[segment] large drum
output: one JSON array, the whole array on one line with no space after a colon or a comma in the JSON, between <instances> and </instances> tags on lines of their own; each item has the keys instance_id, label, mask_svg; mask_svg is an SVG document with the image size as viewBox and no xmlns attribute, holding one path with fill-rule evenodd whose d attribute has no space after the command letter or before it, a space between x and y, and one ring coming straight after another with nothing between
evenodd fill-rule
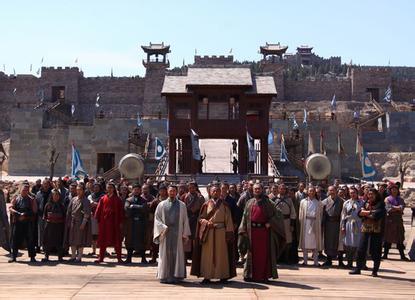
<instances>
[{"instance_id":1,"label":"large drum","mask_svg":"<svg viewBox=\"0 0 415 300\"><path fill-rule=\"evenodd\" d=\"M124 178L132 180L132 179L139 180L141 183L144 175L144 160L141 156L141 155L133 153L130 153L121 158L118 167L121 174Z\"/></svg>"},{"instance_id":2,"label":"large drum","mask_svg":"<svg viewBox=\"0 0 415 300\"><path fill-rule=\"evenodd\" d=\"M308 175L313 179L318 180L322 180L327 178L331 173L331 163L327 156L319 153L317 153L310 155L306 160L305 164L305 168Z\"/></svg>"}]
</instances>

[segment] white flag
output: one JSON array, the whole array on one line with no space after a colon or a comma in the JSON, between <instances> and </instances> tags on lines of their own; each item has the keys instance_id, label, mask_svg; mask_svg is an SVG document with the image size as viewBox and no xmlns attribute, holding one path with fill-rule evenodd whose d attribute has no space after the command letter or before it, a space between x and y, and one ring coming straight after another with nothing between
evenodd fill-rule
<instances>
[{"instance_id":1,"label":"white flag","mask_svg":"<svg viewBox=\"0 0 415 300\"><path fill-rule=\"evenodd\" d=\"M336 97L334 93L331 103L331 108L334 112L336 109L336 105L337 107L336 101Z\"/></svg>"},{"instance_id":2,"label":"white flag","mask_svg":"<svg viewBox=\"0 0 415 300\"><path fill-rule=\"evenodd\" d=\"M380 118L382 117L378 118L378 131L380 132L384 131L383 130L382 118Z\"/></svg>"},{"instance_id":3,"label":"white flag","mask_svg":"<svg viewBox=\"0 0 415 300\"><path fill-rule=\"evenodd\" d=\"M307 128L307 112L305 108L304 111L303 123Z\"/></svg>"},{"instance_id":4,"label":"white flag","mask_svg":"<svg viewBox=\"0 0 415 300\"><path fill-rule=\"evenodd\" d=\"M196 132L192 129L191 128L191 133L192 151L193 159L198 160L198 161L201 160L201 154L199 146L199 137Z\"/></svg>"},{"instance_id":5,"label":"white flag","mask_svg":"<svg viewBox=\"0 0 415 300\"><path fill-rule=\"evenodd\" d=\"M74 114L75 110L75 106L73 103L71 106L71 111L72 117Z\"/></svg>"},{"instance_id":6,"label":"white flag","mask_svg":"<svg viewBox=\"0 0 415 300\"><path fill-rule=\"evenodd\" d=\"M390 127L390 117L389 112L386 112L386 128L389 129Z\"/></svg>"},{"instance_id":7,"label":"white flag","mask_svg":"<svg viewBox=\"0 0 415 300\"><path fill-rule=\"evenodd\" d=\"M256 152L254 146L254 141L253 139L249 134L247 130L247 142L249 158L249 162L254 162L256 157Z\"/></svg>"},{"instance_id":8,"label":"white flag","mask_svg":"<svg viewBox=\"0 0 415 300\"><path fill-rule=\"evenodd\" d=\"M99 101L100 99L100 95L98 92L96 95L96 101L95 106L98 108L100 105Z\"/></svg>"}]
</instances>

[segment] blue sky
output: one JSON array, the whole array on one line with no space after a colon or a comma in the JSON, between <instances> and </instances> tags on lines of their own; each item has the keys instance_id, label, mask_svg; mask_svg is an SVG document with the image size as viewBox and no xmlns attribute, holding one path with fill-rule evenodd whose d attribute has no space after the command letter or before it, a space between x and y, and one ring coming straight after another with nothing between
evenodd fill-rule
<instances>
[{"instance_id":1,"label":"blue sky","mask_svg":"<svg viewBox=\"0 0 415 300\"><path fill-rule=\"evenodd\" d=\"M344 61L364 65L396 65L415 66L415 12L415 1L385 1L381 0L339 1L318 0L310 1L213 0L207 1L127 1L123 0L113 1L96 0L48 1L12 1L0 0L0 71L5 64L6 73L28 73L32 63L34 74L44 56L44 66L74 66L76 57L86 76L100 76L109 75L112 66L115 76L144 75L144 68L140 61L145 57L139 46L151 42L164 42L171 45L170 66L181 66L184 58L186 63L192 63L195 50L201 55L227 55L231 48L236 60L259 60L258 46L267 42L280 42L289 46L288 52L294 52L298 45L307 44L313 46L316 54L326 57L341 56Z\"/></svg>"}]
</instances>

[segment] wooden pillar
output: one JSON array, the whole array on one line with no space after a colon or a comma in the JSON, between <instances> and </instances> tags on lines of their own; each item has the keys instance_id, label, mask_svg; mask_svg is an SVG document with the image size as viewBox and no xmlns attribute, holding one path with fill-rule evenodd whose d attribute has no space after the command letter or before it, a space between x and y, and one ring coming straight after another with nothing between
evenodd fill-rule
<instances>
[{"instance_id":1,"label":"wooden pillar","mask_svg":"<svg viewBox=\"0 0 415 300\"><path fill-rule=\"evenodd\" d=\"M168 140L169 144L169 166L168 173L171 174L175 174L176 172L176 150L175 137L171 136L170 135Z\"/></svg>"},{"instance_id":2,"label":"wooden pillar","mask_svg":"<svg viewBox=\"0 0 415 300\"><path fill-rule=\"evenodd\" d=\"M246 138L239 138L238 141L238 152L239 170L239 174L243 175L247 174L248 170L248 155Z\"/></svg>"},{"instance_id":3,"label":"wooden pillar","mask_svg":"<svg viewBox=\"0 0 415 300\"><path fill-rule=\"evenodd\" d=\"M261 163L261 175L267 175L268 173L268 144L267 137L261 137L260 143L261 151L261 155L260 159Z\"/></svg>"}]
</instances>

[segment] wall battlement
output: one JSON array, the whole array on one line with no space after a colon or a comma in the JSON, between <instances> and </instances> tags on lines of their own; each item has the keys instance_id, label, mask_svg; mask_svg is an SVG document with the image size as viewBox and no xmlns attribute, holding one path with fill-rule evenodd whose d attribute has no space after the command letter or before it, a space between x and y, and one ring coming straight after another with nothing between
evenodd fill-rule
<instances>
[{"instance_id":1,"label":"wall battlement","mask_svg":"<svg viewBox=\"0 0 415 300\"><path fill-rule=\"evenodd\" d=\"M224 55L218 56L215 55L211 56L203 56L195 55L194 58L194 64L197 65L222 65L233 64L234 60L234 59L233 55L225 56Z\"/></svg>"}]
</instances>

